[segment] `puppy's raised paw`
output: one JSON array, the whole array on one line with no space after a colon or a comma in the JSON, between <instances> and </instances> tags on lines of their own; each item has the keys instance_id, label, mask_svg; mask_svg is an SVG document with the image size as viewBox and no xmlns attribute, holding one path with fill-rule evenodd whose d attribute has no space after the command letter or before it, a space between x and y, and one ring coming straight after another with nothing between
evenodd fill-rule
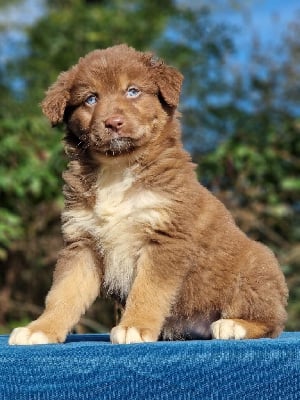
<instances>
[{"instance_id":1,"label":"puppy's raised paw","mask_svg":"<svg viewBox=\"0 0 300 400\"><path fill-rule=\"evenodd\" d=\"M216 339L244 339L246 336L246 330L242 325L235 321L231 319L221 319L211 324L211 327L212 337Z\"/></svg>"},{"instance_id":2,"label":"puppy's raised paw","mask_svg":"<svg viewBox=\"0 0 300 400\"><path fill-rule=\"evenodd\" d=\"M113 344L128 344L132 343L153 342L157 340L157 338L150 329L140 329L133 327L128 327L120 325L114 327L111 332L110 339Z\"/></svg>"},{"instance_id":3,"label":"puppy's raised paw","mask_svg":"<svg viewBox=\"0 0 300 400\"><path fill-rule=\"evenodd\" d=\"M29 328L25 327L18 327L20 328L15 328L12 332L9 338L9 344L12 345L28 345L43 344L47 344L51 342L50 338L44 333L42 332L32 332Z\"/></svg>"}]
</instances>

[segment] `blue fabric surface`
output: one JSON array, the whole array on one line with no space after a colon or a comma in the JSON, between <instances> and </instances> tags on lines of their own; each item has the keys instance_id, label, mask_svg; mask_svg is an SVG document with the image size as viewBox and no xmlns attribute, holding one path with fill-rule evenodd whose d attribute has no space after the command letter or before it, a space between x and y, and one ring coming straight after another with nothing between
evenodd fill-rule
<instances>
[{"instance_id":1,"label":"blue fabric surface","mask_svg":"<svg viewBox=\"0 0 300 400\"><path fill-rule=\"evenodd\" d=\"M19 400L80 399L84 400L107 399L145 400L149 399L254 399L290 400L300 399L300 333L285 333L276 339L268 339L233 341L216 341L162 342L146 344L118 345L110 345L108 335L70 335L66 343L57 345L13 346L7 346L8 336L0 336L0 400Z\"/></svg>"}]
</instances>

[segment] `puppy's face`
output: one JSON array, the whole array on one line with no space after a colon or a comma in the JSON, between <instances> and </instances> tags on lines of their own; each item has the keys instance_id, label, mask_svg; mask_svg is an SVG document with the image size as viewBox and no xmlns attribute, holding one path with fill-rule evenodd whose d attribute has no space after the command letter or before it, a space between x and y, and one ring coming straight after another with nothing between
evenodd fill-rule
<instances>
[{"instance_id":1,"label":"puppy's face","mask_svg":"<svg viewBox=\"0 0 300 400\"><path fill-rule=\"evenodd\" d=\"M162 128L166 121L167 116L156 94L155 84L150 80L145 67L141 65L131 66L130 70L123 65L101 67L101 60L91 60L87 59L80 68L70 94L68 109L72 110L67 118L67 124L71 131L95 151L113 156L132 151L148 142L153 135ZM96 63L94 73L89 73L90 66L89 61Z\"/></svg>"},{"instance_id":2,"label":"puppy's face","mask_svg":"<svg viewBox=\"0 0 300 400\"><path fill-rule=\"evenodd\" d=\"M48 90L47 95L42 105L45 115L55 124L64 121L68 127L68 131L78 140L78 146L89 149L96 153L111 157L121 156L130 153L143 146L160 135L169 118L173 115L177 106L182 78L181 74L173 68L167 66L160 62L154 61L151 54L138 52L124 45L120 45L104 50L97 50L80 59L79 63L68 71L60 75L56 83Z\"/></svg>"}]
</instances>

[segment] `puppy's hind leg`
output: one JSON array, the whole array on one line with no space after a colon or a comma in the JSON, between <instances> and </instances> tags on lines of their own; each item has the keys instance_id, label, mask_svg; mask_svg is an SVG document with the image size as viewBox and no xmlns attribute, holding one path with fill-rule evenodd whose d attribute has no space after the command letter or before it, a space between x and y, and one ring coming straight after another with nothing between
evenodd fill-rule
<instances>
[{"instance_id":1,"label":"puppy's hind leg","mask_svg":"<svg viewBox=\"0 0 300 400\"><path fill-rule=\"evenodd\" d=\"M9 344L17 345L44 344L62 342L65 340L67 334L78 321L80 317L95 299L99 293L100 283L100 275L95 256L89 247L78 244L73 244L63 250L59 257L54 275L53 285L46 299L46 306L45 310L41 316L26 327L23 327L14 329L9 338Z\"/></svg>"},{"instance_id":2,"label":"puppy's hind leg","mask_svg":"<svg viewBox=\"0 0 300 400\"><path fill-rule=\"evenodd\" d=\"M219 319L211 324L211 329L212 337L216 339L252 339L270 336L270 328L265 324L261 322L249 321L241 319Z\"/></svg>"}]
</instances>

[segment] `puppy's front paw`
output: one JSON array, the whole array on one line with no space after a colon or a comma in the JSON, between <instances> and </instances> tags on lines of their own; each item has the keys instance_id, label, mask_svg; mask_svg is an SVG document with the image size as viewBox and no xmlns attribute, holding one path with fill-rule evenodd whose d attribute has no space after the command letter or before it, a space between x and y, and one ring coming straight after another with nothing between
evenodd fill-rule
<instances>
[{"instance_id":1,"label":"puppy's front paw","mask_svg":"<svg viewBox=\"0 0 300 400\"><path fill-rule=\"evenodd\" d=\"M29 328L25 327L18 327L20 328L15 328L12 332L9 338L9 344L12 345L26 345L43 344L47 344L51 342L51 340L46 334L41 331L32 332Z\"/></svg>"},{"instance_id":2,"label":"puppy's front paw","mask_svg":"<svg viewBox=\"0 0 300 400\"><path fill-rule=\"evenodd\" d=\"M246 329L241 325L235 321L231 319L221 319L211 324L211 327L212 337L216 339L244 339L246 336Z\"/></svg>"},{"instance_id":3,"label":"puppy's front paw","mask_svg":"<svg viewBox=\"0 0 300 400\"><path fill-rule=\"evenodd\" d=\"M128 327L120 325L114 327L111 332L110 339L113 344L127 344L134 343L149 342L153 342L157 340L156 335L149 329L140 329L133 327Z\"/></svg>"}]
</instances>

